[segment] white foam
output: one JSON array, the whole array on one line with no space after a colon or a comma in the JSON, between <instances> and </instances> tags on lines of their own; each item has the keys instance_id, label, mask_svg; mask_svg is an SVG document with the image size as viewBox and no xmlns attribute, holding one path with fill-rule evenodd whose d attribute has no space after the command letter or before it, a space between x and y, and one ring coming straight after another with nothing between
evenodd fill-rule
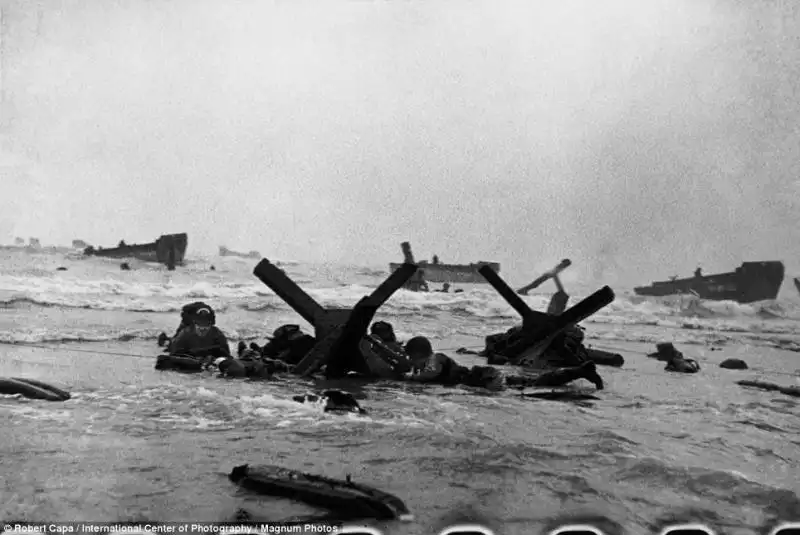
<instances>
[{"instance_id":1,"label":"white foam","mask_svg":"<svg viewBox=\"0 0 800 535\"><path fill-rule=\"evenodd\" d=\"M22 255L24 261L0 250L0 301L9 306L41 305L144 312L178 312L186 302L200 299L211 301L219 313L233 307L249 310L279 310L294 315L293 311L252 275L252 262L236 258L214 259L218 271L207 271L208 260L191 262L180 271L167 274L160 266L137 269L120 274L117 260L93 258L76 260L63 255ZM589 322L621 326L659 326L683 329L694 328L698 337L703 331L760 333L766 335L795 333L800 321L800 297L792 293L780 300L745 305L732 302L715 302L683 297L645 298L618 290L615 301L594 315ZM382 313L395 316L447 313L480 319L486 328L493 330L518 319L517 313L491 288L484 286L466 286L463 293L421 293L399 290L383 308ZM330 267L306 265L291 266L290 274L319 302L330 307L350 307L378 284L385 272L349 266ZM151 337L161 332L151 327L84 328L71 322L65 322L53 333L31 324L0 334L0 340L30 342L68 340L113 340L120 336ZM530 306L538 311L546 308L551 296L544 292L521 297ZM232 337L249 338L263 334L254 328L225 325L226 333ZM69 271L58 272L40 265L45 262L70 264ZM626 329L617 333L622 339L636 339L634 330ZM431 336L447 336L450 332L441 332L435 326ZM569 301L574 304L581 296L576 294Z\"/></svg>"}]
</instances>

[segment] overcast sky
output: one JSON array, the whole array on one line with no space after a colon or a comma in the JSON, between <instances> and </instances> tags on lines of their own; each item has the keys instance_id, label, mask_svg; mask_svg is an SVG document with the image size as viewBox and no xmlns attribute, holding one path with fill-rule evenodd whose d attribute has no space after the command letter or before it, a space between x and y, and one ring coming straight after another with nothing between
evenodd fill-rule
<instances>
[{"instance_id":1,"label":"overcast sky","mask_svg":"<svg viewBox=\"0 0 800 535\"><path fill-rule=\"evenodd\" d=\"M162 233L188 231L190 251L212 251L221 243L238 250L256 249L269 258L378 264L401 258L399 241L410 240L419 258L437 253L443 261L497 260L522 278L567 256L574 261L573 275L610 282L643 282L679 273L689 275L699 263L707 272L732 269L744 260L783 259L790 267L800 265L800 67L798 2L678 0L273 0L212 1L208 0L52 0L7 0L3 151L1 155L0 241L37 235L44 243L66 243L77 237L101 245L152 240Z\"/></svg>"}]
</instances>

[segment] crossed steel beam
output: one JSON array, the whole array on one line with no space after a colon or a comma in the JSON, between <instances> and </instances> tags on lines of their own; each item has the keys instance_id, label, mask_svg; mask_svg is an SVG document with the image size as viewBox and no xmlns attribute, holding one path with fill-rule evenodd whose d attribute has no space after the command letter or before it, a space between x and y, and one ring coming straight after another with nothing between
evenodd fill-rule
<instances>
[{"instance_id":1,"label":"crossed steel beam","mask_svg":"<svg viewBox=\"0 0 800 535\"><path fill-rule=\"evenodd\" d=\"M418 268L415 264L404 263L369 295L364 297L352 308L326 308L318 303L294 282L288 276L285 272L264 258L254 269L253 274L272 290L310 324L314 327L317 342L313 349L295 366L293 373L303 376L311 375L324 365L328 365L327 372L328 376L343 375L355 362L351 358L360 353L358 347L378 309L415 274Z\"/></svg>"},{"instance_id":2,"label":"crossed steel beam","mask_svg":"<svg viewBox=\"0 0 800 535\"><path fill-rule=\"evenodd\" d=\"M522 318L522 328L516 340L504 353L508 358L530 358L544 352L552 341L556 337L568 328L591 316L612 302L615 297L614 292L609 286L605 286L571 307L557 315L544 313L531 309L519 296L489 265L481 267L478 271L487 281Z\"/></svg>"},{"instance_id":3,"label":"crossed steel beam","mask_svg":"<svg viewBox=\"0 0 800 535\"><path fill-rule=\"evenodd\" d=\"M535 289L543 283L552 278L557 288L557 292L552 297L546 313L556 315L563 313L566 309L569 300L569 296L566 292L560 280L559 274L572 264L569 259L563 259L560 263L527 285L517 290L518 294L527 296L530 290Z\"/></svg>"},{"instance_id":4,"label":"crossed steel beam","mask_svg":"<svg viewBox=\"0 0 800 535\"><path fill-rule=\"evenodd\" d=\"M254 269L254 275L277 294L315 329L316 346L294 367L294 373L303 376L311 375L326 364L329 377L345 373L353 363L350 359L360 353L359 343L367 334L368 328L379 308L417 272L416 264L404 263L369 295L364 297L352 308L324 308L288 277L285 272L264 258ZM506 351L508 357L529 356L543 352L554 338L570 327L589 317L612 302L615 298L612 288L605 286L557 316L533 310L516 293L489 265L481 267L478 271L522 318L522 328L516 340Z\"/></svg>"}]
</instances>

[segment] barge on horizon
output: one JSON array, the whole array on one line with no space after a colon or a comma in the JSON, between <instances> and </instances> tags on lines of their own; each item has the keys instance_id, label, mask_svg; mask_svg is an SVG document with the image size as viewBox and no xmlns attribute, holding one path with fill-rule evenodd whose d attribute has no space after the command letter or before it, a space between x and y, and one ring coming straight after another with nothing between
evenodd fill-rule
<instances>
[{"instance_id":1,"label":"barge on horizon","mask_svg":"<svg viewBox=\"0 0 800 535\"><path fill-rule=\"evenodd\" d=\"M127 244L122 240L116 248L95 248L89 245L84 251L84 255L114 258L135 258L147 262L154 262L164 264L171 268L177 265L183 265L186 250L188 243L188 237L185 233L163 235L153 242L142 244Z\"/></svg>"},{"instance_id":2,"label":"barge on horizon","mask_svg":"<svg viewBox=\"0 0 800 535\"><path fill-rule=\"evenodd\" d=\"M247 253L238 252L230 249L223 245L221 245L217 248L219 249L218 255L222 257L228 256L232 257L245 258L259 259L263 257L258 251L252 250Z\"/></svg>"},{"instance_id":3,"label":"barge on horizon","mask_svg":"<svg viewBox=\"0 0 800 535\"><path fill-rule=\"evenodd\" d=\"M444 264L439 262L438 256L434 255L431 263L425 260L415 261L409 242L403 242L401 246L404 256L404 261L408 263L417 264L419 268L414 278L435 283L455 283L478 284L487 284L486 280L478 271L482 266L489 265L496 272L500 273L500 263L484 261L467 264ZM390 263L390 271L394 272L404 264L398 263Z\"/></svg>"},{"instance_id":4,"label":"barge on horizon","mask_svg":"<svg viewBox=\"0 0 800 535\"><path fill-rule=\"evenodd\" d=\"M759 262L745 262L733 272L708 275L703 275L699 267L694 277L681 279L674 277L667 281L657 281L648 286L635 287L634 292L641 296L663 296L689 294L693 294L703 299L720 301L729 300L744 304L765 300L771 300L777 298L785 273L785 268L783 263L779 261L763 261Z\"/></svg>"}]
</instances>

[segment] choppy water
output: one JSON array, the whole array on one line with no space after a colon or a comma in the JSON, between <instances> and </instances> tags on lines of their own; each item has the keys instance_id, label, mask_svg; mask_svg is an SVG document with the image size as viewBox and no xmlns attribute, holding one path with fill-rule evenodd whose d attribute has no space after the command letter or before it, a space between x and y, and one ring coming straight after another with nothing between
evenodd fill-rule
<instances>
[{"instance_id":1,"label":"choppy water","mask_svg":"<svg viewBox=\"0 0 800 535\"><path fill-rule=\"evenodd\" d=\"M251 497L236 490L224 477L236 463L272 463L337 477L348 475L403 497L417 517L415 524L381 524L387 533L422 534L460 518L477 518L506 534L536 533L560 519L605 518L607 532L647 533L670 521L707 522L728 533L751 533L776 520L800 520L800 427L797 398L738 387L736 379L756 377L787 385L800 385L800 301L784 287L785 299L749 305L668 299L649 302L617 288L618 300L585 324L591 344L620 350L627 360L624 369L601 369L608 386L598 401L583 405L519 399L512 394L486 395L466 390L382 383L356 389L371 414L365 417L324 414L320 407L295 404L290 395L327 386L293 378L266 383L219 380L209 375L189 376L153 370L156 334L175 328L180 307L188 301L204 299L218 310L218 323L232 340L259 338L283 322L303 322L252 275L253 260L209 258L172 273L135 263L132 271L120 271L117 261L0 250L0 375L37 378L71 388L75 398L63 404L0 397L0 518L79 520L228 520L240 506L264 518L280 519L310 514L313 510L297 504ZM481 344L484 335L509 327L516 315L488 286L467 288L460 294L397 293L378 314L393 323L401 337L426 334L442 349ZM366 268L288 265L286 271L324 305L352 305L386 274ZM700 375L682 376L662 372L662 364L642 356L659 340L672 340L704 366ZM717 362L732 356L744 358L752 368L742 373L718 369ZM532 307L545 308L548 295L527 297Z\"/></svg>"}]
</instances>

